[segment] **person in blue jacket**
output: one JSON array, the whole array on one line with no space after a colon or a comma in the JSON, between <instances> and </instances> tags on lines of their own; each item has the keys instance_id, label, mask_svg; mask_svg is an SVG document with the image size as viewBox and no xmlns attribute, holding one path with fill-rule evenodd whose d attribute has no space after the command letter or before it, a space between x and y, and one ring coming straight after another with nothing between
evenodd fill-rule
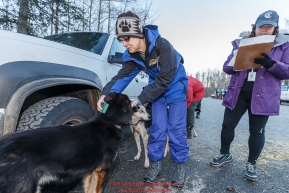
<instances>
[{"instance_id":1,"label":"person in blue jacket","mask_svg":"<svg viewBox=\"0 0 289 193\"><path fill-rule=\"evenodd\" d=\"M138 103L144 104L152 102L152 125L150 128L150 136L148 142L148 155L152 163L150 168L144 179L145 182L154 182L161 169L161 160L164 154L165 144L167 136L169 137L169 144L171 152L171 157L175 164L176 168L175 174L172 180L172 186L177 187L183 187L185 174L184 169L184 163L188 160L189 154L189 148L187 144L186 134L186 92L188 84L188 80L183 63L183 58L173 47L167 40L161 37L158 31L158 27L154 25L147 25L142 28L140 18L132 12L128 11L119 15L116 22L116 33L118 40L122 42L126 50L123 55L123 64L117 75L113 77L111 81L107 83L103 89L102 94L98 102L98 110L101 110L104 97L110 92L114 92L118 93L122 92L140 71L146 72L149 77L149 83L142 91L138 97L138 100L132 102L132 106Z\"/></svg>"}]
</instances>

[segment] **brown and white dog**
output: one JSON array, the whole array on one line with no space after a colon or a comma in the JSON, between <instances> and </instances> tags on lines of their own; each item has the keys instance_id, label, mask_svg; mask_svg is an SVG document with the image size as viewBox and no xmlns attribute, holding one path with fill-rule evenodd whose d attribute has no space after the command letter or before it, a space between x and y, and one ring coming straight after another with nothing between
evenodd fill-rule
<instances>
[{"instance_id":1,"label":"brown and white dog","mask_svg":"<svg viewBox=\"0 0 289 193\"><path fill-rule=\"evenodd\" d=\"M122 131L121 126L128 126L132 116L132 111L131 102L127 96L122 94L111 93L103 99L108 105L106 112L97 114L90 120L84 123L73 126L69 126L63 125L59 126L35 129L7 135L0 139L0 193L40 193L45 185L52 183L65 183L72 180L83 178L85 193L101 193L109 169L116 155L122 135Z\"/></svg>"},{"instance_id":2,"label":"brown and white dog","mask_svg":"<svg viewBox=\"0 0 289 193\"><path fill-rule=\"evenodd\" d=\"M149 167L148 148L147 150L148 137L149 137L147 129L149 129L149 128L151 124L150 119L151 121L151 115L147 112L145 107L141 106L136 106L134 107L133 108L133 113L131 122L130 127L135 139L137 146L138 151L136 157L135 155L134 160L139 160L141 153L142 149L141 151L140 137L141 137L143 142L145 155L145 160L144 167L147 168ZM169 151L168 140L169 142L168 136L167 138L166 145L164 154L163 158L164 157L166 156L168 151Z\"/></svg>"}]
</instances>

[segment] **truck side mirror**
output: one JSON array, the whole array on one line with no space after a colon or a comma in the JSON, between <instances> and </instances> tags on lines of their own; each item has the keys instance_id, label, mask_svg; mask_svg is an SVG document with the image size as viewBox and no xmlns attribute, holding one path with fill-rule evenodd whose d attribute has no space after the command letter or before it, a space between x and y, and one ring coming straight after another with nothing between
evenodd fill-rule
<instances>
[{"instance_id":1,"label":"truck side mirror","mask_svg":"<svg viewBox=\"0 0 289 193\"><path fill-rule=\"evenodd\" d=\"M111 63L115 63L122 64L122 59L123 53L117 52L115 52L115 55L109 55L108 58L108 62Z\"/></svg>"}]
</instances>

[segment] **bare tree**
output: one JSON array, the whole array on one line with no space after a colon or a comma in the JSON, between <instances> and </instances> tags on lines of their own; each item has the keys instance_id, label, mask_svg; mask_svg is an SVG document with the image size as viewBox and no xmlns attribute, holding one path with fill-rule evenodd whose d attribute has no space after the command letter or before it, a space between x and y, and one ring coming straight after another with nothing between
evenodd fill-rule
<instances>
[{"instance_id":1,"label":"bare tree","mask_svg":"<svg viewBox=\"0 0 289 193\"><path fill-rule=\"evenodd\" d=\"M218 88L226 89L228 85L230 80L230 76L226 74L218 69L213 69L213 70L208 68L206 71L198 72L196 74L196 78L200 80L203 84L205 88L205 96L207 97L209 96L216 91L217 87Z\"/></svg>"},{"instance_id":2,"label":"bare tree","mask_svg":"<svg viewBox=\"0 0 289 193\"><path fill-rule=\"evenodd\" d=\"M16 2L13 0L2 0L2 4L0 7L0 29L8 30L11 31L15 31L17 26L17 18L16 20L17 16L18 18L16 10L13 8L16 6Z\"/></svg>"},{"instance_id":3,"label":"bare tree","mask_svg":"<svg viewBox=\"0 0 289 193\"><path fill-rule=\"evenodd\" d=\"M93 2L93 0L90 0L89 9L88 25L88 30L91 31L92 17Z\"/></svg>"},{"instance_id":4,"label":"bare tree","mask_svg":"<svg viewBox=\"0 0 289 193\"><path fill-rule=\"evenodd\" d=\"M19 33L28 34L28 28L29 28L27 24L28 24L29 5L29 0L19 0L20 7L19 10L19 15L18 19L17 32Z\"/></svg>"},{"instance_id":5,"label":"bare tree","mask_svg":"<svg viewBox=\"0 0 289 193\"><path fill-rule=\"evenodd\" d=\"M145 5L142 0L60 0L2 0L2 5L0 7L0 29L4 29L37 36L43 36L58 33L74 31L97 31L112 32L115 28L115 23L118 15L123 12L130 10L136 13L145 25L155 19L150 14L150 10L153 3L153 0L146 1Z\"/></svg>"},{"instance_id":6,"label":"bare tree","mask_svg":"<svg viewBox=\"0 0 289 193\"><path fill-rule=\"evenodd\" d=\"M100 26L102 22L101 22L102 8L102 0L99 0L98 13L98 18L97 27L97 31L100 31Z\"/></svg>"},{"instance_id":7,"label":"bare tree","mask_svg":"<svg viewBox=\"0 0 289 193\"><path fill-rule=\"evenodd\" d=\"M195 77L199 80L201 80L201 75L199 71L195 74Z\"/></svg>"}]
</instances>

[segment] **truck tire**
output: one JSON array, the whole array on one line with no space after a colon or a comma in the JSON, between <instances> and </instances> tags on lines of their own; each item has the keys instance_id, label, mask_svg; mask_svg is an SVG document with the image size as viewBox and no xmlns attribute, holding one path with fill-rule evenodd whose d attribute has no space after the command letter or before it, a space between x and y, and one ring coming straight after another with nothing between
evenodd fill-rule
<instances>
[{"instance_id":1,"label":"truck tire","mask_svg":"<svg viewBox=\"0 0 289 193\"><path fill-rule=\"evenodd\" d=\"M59 125L75 125L86 121L92 117L94 113L90 106L84 101L76 98L68 97L53 97L41 101L31 106L26 110L23 113L20 119L16 132L39 128L40 127L49 127ZM73 189L82 179L81 178L77 179L72 179L68 181L62 183L54 182L49 183L42 186L43 192L50 192L48 193L57 192L66 192Z\"/></svg>"},{"instance_id":2,"label":"truck tire","mask_svg":"<svg viewBox=\"0 0 289 193\"><path fill-rule=\"evenodd\" d=\"M23 113L21 117L17 127L16 132L34 129L41 127L49 127L59 125L75 125L86 121L92 117L94 113L90 106L84 101L76 98L68 97L53 97L41 101L31 106L26 110Z\"/></svg>"}]
</instances>

